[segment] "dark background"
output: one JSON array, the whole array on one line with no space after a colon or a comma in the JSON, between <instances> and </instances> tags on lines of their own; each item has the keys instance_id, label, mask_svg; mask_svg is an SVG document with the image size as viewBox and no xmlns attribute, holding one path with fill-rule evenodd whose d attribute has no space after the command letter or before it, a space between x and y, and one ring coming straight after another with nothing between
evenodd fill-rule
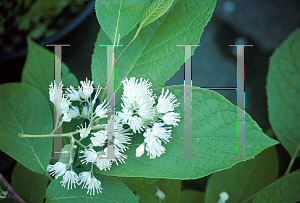
<instances>
[{"instance_id":1,"label":"dark background","mask_svg":"<svg viewBox=\"0 0 300 203\"><path fill-rule=\"evenodd\" d=\"M294 0L289 1L281 0L218 0L212 19L205 28L200 42L201 46L196 49L195 54L192 59L192 71L193 86L208 87L236 87L236 66L235 47L229 47L230 44L249 44L254 46L245 48L245 106L246 110L265 132L270 126L268 120L266 90L265 89L269 58L277 46L295 30L300 27L300 1ZM77 77L79 81L87 78L91 79L91 57L98 32L100 27L93 11L80 25L69 34L56 42L58 44L70 44L70 47L64 47L62 53L62 58L69 68ZM21 73L25 60L25 56L14 60L4 61L0 61L0 75L1 83L10 82L19 82L21 78ZM289 155L281 146L277 146L280 162L280 177L289 163ZM14 164L7 155L0 153L0 171L6 169L4 173L10 174ZM183 181L183 188L192 188L204 190L207 177L194 181ZM166 83L166 85L183 84L184 70L182 66L178 72ZM220 90L219 93L223 95L233 103L236 104L236 90ZM299 157L296 161L299 166ZM48 49L53 51L53 47Z\"/></svg>"}]
</instances>

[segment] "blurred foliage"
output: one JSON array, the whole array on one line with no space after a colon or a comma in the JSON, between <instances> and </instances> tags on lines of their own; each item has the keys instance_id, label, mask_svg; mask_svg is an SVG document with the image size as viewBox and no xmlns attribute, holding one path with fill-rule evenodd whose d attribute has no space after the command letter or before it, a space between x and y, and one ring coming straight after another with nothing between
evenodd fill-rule
<instances>
[{"instance_id":1,"label":"blurred foliage","mask_svg":"<svg viewBox=\"0 0 300 203\"><path fill-rule=\"evenodd\" d=\"M30 38L37 39L43 36L44 34L47 35L46 31L53 19L63 13L66 7L70 6L70 12L75 13L79 12L82 7L87 0L12 0L1 0L0 3L0 33L4 33L6 30L6 28L12 24L20 31L29 32Z\"/></svg>"}]
</instances>

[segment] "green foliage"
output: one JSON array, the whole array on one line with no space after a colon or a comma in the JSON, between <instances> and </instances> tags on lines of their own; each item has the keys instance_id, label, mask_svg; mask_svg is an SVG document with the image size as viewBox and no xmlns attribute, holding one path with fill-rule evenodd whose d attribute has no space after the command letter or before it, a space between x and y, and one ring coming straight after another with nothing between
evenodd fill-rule
<instances>
[{"instance_id":1,"label":"green foliage","mask_svg":"<svg viewBox=\"0 0 300 203\"><path fill-rule=\"evenodd\" d=\"M130 190L134 192L140 190L145 187L152 184L158 180L159 179L151 178L146 178L134 177L136 178L128 177L118 177L118 179L122 181Z\"/></svg>"},{"instance_id":2,"label":"green foliage","mask_svg":"<svg viewBox=\"0 0 300 203\"><path fill-rule=\"evenodd\" d=\"M279 179L263 189L257 195L253 201L253 203L258 203L271 202L275 203L288 202L299 202L300 200L300 192L299 194L300 188L300 174L299 170L298 170Z\"/></svg>"},{"instance_id":3,"label":"green foliage","mask_svg":"<svg viewBox=\"0 0 300 203\"><path fill-rule=\"evenodd\" d=\"M148 1L146 0L131 1L125 0L119 0L115 1L107 0L97 0L95 5L96 13L97 18L101 27L109 38L111 42L110 44L117 40L120 34L120 39L127 35L137 24L140 20L143 13L145 9L148 5Z\"/></svg>"},{"instance_id":4,"label":"green foliage","mask_svg":"<svg viewBox=\"0 0 300 203\"><path fill-rule=\"evenodd\" d=\"M108 171L95 170L101 174L125 177L167 178L174 179L194 179L203 177L217 171L229 168L239 162L244 161L240 159L229 159L229 157L236 157L236 106L231 103L225 98L214 91L203 90L193 91L193 139L193 157L202 157L199 159L176 159L176 157L184 157L184 106L181 105L175 109L182 117L178 127L174 128L172 132L172 138L166 146L166 153L162 156L153 160L147 156L135 157L135 151L136 147L143 142L143 135L134 135L132 141L132 146L126 152L128 159L125 164L114 167ZM254 157L264 149L276 144L277 142L267 137L252 118L246 113L245 146L246 157ZM184 91L183 86L172 86L167 88L176 95L177 99L180 104L184 104ZM155 91L156 95L161 94L161 88ZM148 168L152 170L144 170Z\"/></svg>"},{"instance_id":5,"label":"green foliage","mask_svg":"<svg viewBox=\"0 0 300 203\"><path fill-rule=\"evenodd\" d=\"M131 203L138 202L134 195L121 181L117 179L112 177L95 174L96 178L102 182L101 187L103 188L102 193L94 196L87 194L85 190L82 190L80 186L76 187L71 190L66 190L68 189L62 187L60 183L62 179L61 177L52 181L49 186L46 193L46 203L72 203L76 202L85 203L108 202L126 202ZM80 172L80 168L79 170L75 170L75 172Z\"/></svg>"},{"instance_id":6,"label":"green foliage","mask_svg":"<svg viewBox=\"0 0 300 203\"><path fill-rule=\"evenodd\" d=\"M200 192L195 190L184 190L180 192L179 196L178 203L204 203L204 198L205 194L204 192Z\"/></svg>"},{"instance_id":7,"label":"green foliage","mask_svg":"<svg viewBox=\"0 0 300 203\"><path fill-rule=\"evenodd\" d=\"M218 93L208 90L193 90L192 147L192 159L181 159L184 155L185 142L184 138L184 86L163 87L175 95L180 106L175 108L175 112L181 115L179 126L172 128L172 139L165 146L166 152L161 156L151 160L146 154L136 158L136 149L144 140L143 134L134 134L126 152L127 158L126 163L112 166L111 170L105 171L93 166L93 173L97 179L101 181L102 193L91 196L81 189L82 185L69 190L61 186L62 177L52 180L47 188L48 180L45 175L47 167L52 150L52 138L45 138L42 134L49 134L53 129L52 113L53 105L49 100L49 87L54 75L54 54L39 46L28 38L27 41L29 50L22 76L22 82L0 85L0 94L2 98L0 102L0 149L19 162L14 169L11 184L20 195L29 202L43 202L44 197L48 203L99 202L144 202L217 202L222 191L226 191L229 195L227 202L266 202L299 201L299 171L289 174L290 166L285 176L275 181L278 175L278 160L274 145L278 142L266 136L249 114L245 113L245 157L256 157L250 160L231 159L236 156L236 111L243 112ZM122 80L128 77L144 78L151 82L155 95L160 96L162 87L184 62L184 49L175 44L198 44L204 28L211 17L217 0L153 0L123 0L97 0L95 8L97 18L102 28L99 33L92 58L92 76L95 84L105 85L107 77L107 49L104 45L116 44L119 37L122 47L115 47L116 57L121 55L115 66L115 86L117 110L121 107ZM276 50L270 61L267 90L271 125L281 143L293 157L290 167L298 153L300 141L298 124L300 115L299 102L300 59L299 55L300 39L300 30L297 30ZM69 143L69 137L73 142L64 146L60 161L67 164L72 162L65 158L71 157L75 164L73 166L76 173L81 172L85 169L80 167L78 152L91 142L88 136L82 143L72 136L79 133L76 127L84 121L80 119L64 125L64 131L69 133L64 143ZM189 190L181 192L181 180L200 178L212 174L207 185L205 197L203 192ZM62 62L62 82L65 87L79 85L76 77L70 72L66 65ZM42 138L18 138L19 133L30 135L41 135ZM41 27L32 33L38 35L45 29ZM99 129L105 129L105 126L92 126ZM89 121L96 118L93 113ZM30 4L31 0L27 0L24 4ZM60 2L63 6L68 0ZM58 8L53 14L61 12ZM73 148L75 142L79 149ZM92 168L90 164L83 167ZM74 0L80 4L82 0ZM39 14L34 17L40 19ZM93 103L85 100L89 105Z\"/></svg>"},{"instance_id":8,"label":"green foliage","mask_svg":"<svg viewBox=\"0 0 300 203\"><path fill-rule=\"evenodd\" d=\"M238 164L229 169L212 174L207 184L205 198L205 202L217 202L219 198L219 194L225 190L229 195L229 199L225 202L246 202L252 199L256 193L277 179L279 167L275 147L271 147L262 152L252 159Z\"/></svg>"},{"instance_id":9,"label":"green foliage","mask_svg":"<svg viewBox=\"0 0 300 203\"><path fill-rule=\"evenodd\" d=\"M175 0L155 0L147 9L144 13L141 19L139 30L140 29L144 27L153 22L159 18L168 11L174 1Z\"/></svg>"},{"instance_id":10,"label":"green foliage","mask_svg":"<svg viewBox=\"0 0 300 203\"><path fill-rule=\"evenodd\" d=\"M29 170L20 164L18 162L14 168L12 175L12 180L11 185L14 189L22 198L28 202L33 203L43 203L45 198L45 195L49 180L46 175L37 174Z\"/></svg>"},{"instance_id":11,"label":"green foliage","mask_svg":"<svg viewBox=\"0 0 300 203\"><path fill-rule=\"evenodd\" d=\"M30 7L30 9L23 15L18 17L17 19L18 25L18 29L22 31L29 31L33 23L37 24L39 21L44 20L48 18L52 18L57 16L62 13L63 9L67 6L68 6L68 0L55 0L51 1L45 0L36 0Z\"/></svg>"},{"instance_id":12,"label":"green foliage","mask_svg":"<svg viewBox=\"0 0 300 203\"><path fill-rule=\"evenodd\" d=\"M269 113L269 120L276 135L282 144L289 153L292 158L300 144L300 133L299 135L300 127L300 107L299 103L300 97L300 48L300 29L298 29L289 36L276 50L273 54L270 60L269 70L267 80L267 90ZM296 157L300 156L300 152L299 150Z\"/></svg>"},{"instance_id":13,"label":"green foliage","mask_svg":"<svg viewBox=\"0 0 300 203\"><path fill-rule=\"evenodd\" d=\"M52 138L22 138L18 137L18 133L37 134L48 134L53 130L52 121L50 110L47 100L42 94L42 93L35 88L25 84L13 83L8 83L0 86L0 94L2 98L0 101L0 110L1 114L0 121L0 127L1 131L0 136L1 141L0 144L0 149L29 169L37 173L42 174L47 173L46 168L50 160L44 157L51 157L52 145Z\"/></svg>"},{"instance_id":14,"label":"green foliage","mask_svg":"<svg viewBox=\"0 0 300 203\"><path fill-rule=\"evenodd\" d=\"M19 31L23 31L28 32L31 37L36 39L40 38L45 34L50 34L46 30L51 23L54 22L54 19L64 12L67 7L69 6L71 12L78 12L82 6L88 0L50 0L52 1L44 0L26 0L18 1L2 0L0 3L1 8L2 8L4 13L0 22L0 27L5 30L4 24L9 22L16 26Z\"/></svg>"}]
</instances>

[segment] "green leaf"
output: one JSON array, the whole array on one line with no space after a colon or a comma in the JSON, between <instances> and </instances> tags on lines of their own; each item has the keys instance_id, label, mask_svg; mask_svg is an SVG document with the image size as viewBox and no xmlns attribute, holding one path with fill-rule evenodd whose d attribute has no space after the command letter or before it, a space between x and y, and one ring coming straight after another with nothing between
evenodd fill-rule
<instances>
[{"instance_id":1,"label":"green leaf","mask_svg":"<svg viewBox=\"0 0 300 203\"><path fill-rule=\"evenodd\" d=\"M11 185L16 192L25 200L28 202L33 203L43 203L45 198L45 195L49 180L47 176L35 173L29 170L20 164L18 162L14 168L12 175L12 181Z\"/></svg>"},{"instance_id":2,"label":"green leaf","mask_svg":"<svg viewBox=\"0 0 300 203\"><path fill-rule=\"evenodd\" d=\"M167 144L163 144L166 148L166 153L155 159L151 159L145 154L139 158L135 156L136 148L143 142L144 136L135 134L132 139L132 144L125 153L128 157L126 164L122 164L118 166L113 165L110 171L100 171L95 167L95 171L102 174L115 176L126 177L166 178L171 179L194 179L203 177L217 171L226 169L231 167L237 163L246 160L236 159L228 159L231 157L236 157L236 106L231 103L221 95L213 91L205 90L193 90L192 112L193 118L192 138L193 142L193 157L202 157L199 159L177 159L176 157L184 157L184 90L183 86L173 86L171 87L165 87L171 92L176 95L178 101L181 105L174 110L182 116L179 126L173 128L172 133L172 138ZM246 113L245 122L245 157L253 157L265 149L278 143L264 134L261 129L251 117ZM160 89L153 92L158 96L162 93Z\"/></svg>"},{"instance_id":3,"label":"green leaf","mask_svg":"<svg viewBox=\"0 0 300 203\"><path fill-rule=\"evenodd\" d=\"M253 202L254 203L259 203L270 202L274 203L291 202L299 202L300 200L300 192L299 194L300 188L300 174L299 170L297 171L282 177L265 188L258 193Z\"/></svg>"},{"instance_id":4,"label":"green leaf","mask_svg":"<svg viewBox=\"0 0 300 203\"><path fill-rule=\"evenodd\" d=\"M200 191L192 190L183 190L185 191L181 191L179 197L178 203L204 203L204 199L205 193Z\"/></svg>"},{"instance_id":5,"label":"green leaf","mask_svg":"<svg viewBox=\"0 0 300 203\"><path fill-rule=\"evenodd\" d=\"M279 166L275 147L270 147L272 148L267 149L256 156L255 158L238 164L229 169L212 174L208 182L206 187L205 202L217 202L219 198L219 194L224 191L228 192L229 198L226 202L245 202L253 199L253 195L274 181L275 181L278 175Z\"/></svg>"},{"instance_id":6,"label":"green leaf","mask_svg":"<svg viewBox=\"0 0 300 203\"><path fill-rule=\"evenodd\" d=\"M147 9L144 13L141 20L140 24L140 28L142 28L158 19L159 18L168 11L172 4L173 4L174 0L155 0Z\"/></svg>"},{"instance_id":7,"label":"green leaf","mask_svg":"<svg viewBox=\"0 0 300 203\"><path fill-rule=\"evenodd\" d=\"M300 48L300 29L298 29L289 36L275 51L270 59L269 70L267 80L267 90L269 114L270 123L276 135L281 143L288 152L292 158L296 152L296 148L300 145L300 107L299 103L300 97ZM300 152L299 150L296 157L300 156Z\"/></svg>"},{"instance_id":8,"label":"green leaf","mask_svg":"<svg viewBox=\"0 0 300 203\"><path fill-rule=\"evenodd\" d=\"M115 86L116 98L118 99L121 93L122 87L121 81L127 77L145 78L152 82L154 89L163 86L169 79L180 67L184 62L184 48L175 46L178 44L198 44L203 31L211 16L216 4L216 0L205 0L201 1L195 0L178 0L177 2L167 14L142 29L135 41L128 47L115 66ZM108 37L101 28L96 42L92 59L92 75L95 83L105 86L107 74L107 65L106 61L107 55L107 47L98 45L104 45L111 44L109 37ZM125 37L119 42L124 47L118 47L115 51L117 57L125 46L131 41L137 30L136 27ZM120 100L115 101L117 106Z\"/></svg>"},{"instance_id":9,"label":"green leaf","mask_svg":"<svg viewBox=\"0 0 300 203\"><path fill-rule=\"evenodd\" d=\"M180 180L162 179L161 179L156 182L150 185L149 185L142 189L136 192L142 203L158 203L162 202L167 203L172 203L177 202L181 186L181 182ZM164 193L165 197L163 201L156 195L158 190L158 189Z\"/></svg>"},{"instance_id":10,"label":"green leaf","mask_svg":"<svg viewBox=\"0 0 300 203\"><path fill-rule=\"evenodd\" d=\"M62 179L62 177L53 180L50 184L47 190L46 195L46 199L47 199L46 203L71 203L78 202L83 203L98 202L127 202L129 203L138 202L136 198L132 192L119 180L115 178L101 175L95 174L96 178L101 181L102 193L92 196L88 194L86 188L82 189L81 186L68 190L67 188L62 187L60 182ZM82 169L73 170L78 174Z\"/></svg>"},{"instance_id":11,"label":"green leaf","mask_svg":"<svg viewBox=\"0 0 300 203\"><path fill-rule=\"evenodd\" d=\"M107 0L97 0L95 4L96 14L99 23L109 38L111 42L109 44L113 42L118 39L120 33L120 39L127 35L136 25L141 19L143 13L148 4L148 0L113 0L115 1ZM117 29L117 34L116 32Z\"/></svg>"},{"instance_id":12,"label":"green leaf","mask_svg":"<svg viewBox=\"0 0 300 203\"><path fill-rule=\"evenodd\" d=\"M0 147L3 151L29 169L37 173L46 174L46 168L50 160L44 157L51 157L52 145L52 138L21 138L17 135L20 133L29 134L48 134L53 130L51 112L47 101L40 91L33 87L22 83L8 83L0 86L0 93L1 97L0 106L0 110L1 114L0 119Z\"/></svg>"},{"instance_id":13,"label":"green leaf","mask_svg":"<svg viewBox=\"0 0 300 203\"><path fill-rule=\"evenodd\" d=\"M130 190L134 192L139 190L147 186L152 184L158 180L159 179L151 178L145 178L135 177L137 178L129 177L118 177L118 179L122 181Z\"/></svg>"},{"instance_id":14,"label":"green leaf","mask_svg":"<svg viewBox=\"0 0 300 203\"><path fill-rule=\"evenodd\" d=\"M27 38L28 48L28 53L22 74L21 81L36 88L41 91L43 95L47 98L51 107L53 106L49 98L49 87L50 83L54 81L54 55L55 54L40 46L29 38ZM70 73L68 67L62 62L62 82L64 85L64 87L73 86L75 87L78 86L78 82L74 74ZM68 47L63 47L61 52L67 51Z\"/></svg>"}]
</instances>

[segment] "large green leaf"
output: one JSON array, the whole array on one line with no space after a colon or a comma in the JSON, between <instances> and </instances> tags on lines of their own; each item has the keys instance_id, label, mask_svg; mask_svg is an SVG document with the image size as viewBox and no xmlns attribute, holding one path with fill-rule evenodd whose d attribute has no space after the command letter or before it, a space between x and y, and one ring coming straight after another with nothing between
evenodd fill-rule
<instances>
[{"instance_id":1,"label":"large green leaf","mask_svg":"<svg viewBox=\"0 0 300 203\"><path fill-rule=\"evenodd\" d=\"M55 54L40 46L29 38L27 38L28 48L28 53L22 74L22 82L32 86L40 90L44 96L48 99L50 105L53 106L49 98L49 87L50 83L54 81L54 55ZM63 62L61 66L62 68L62 82L64 85L64 87L73 86L75 87L78 86L78 82L74 74L70 73L68 68ZM68 47L62 47L62 52L67 51Z\"/></svg>"},{"instance_id":2,"label":"large green leaf","mask_svg":"<svg viewBox=\"0 0 300 203\"><path fill-rule=\"evenodd\" d=\"M22 83L8 83L0 86L0 93L1 97L0 104L0 110L1 114L0 119L0 147L3 151L26 167L35 172L42 174L47 173L46 168L50 159L45 159L45 157L51 157L52 145L52 138L22 138L18 137L18 133L31 134L49 134L52 130L52 123L51 112L47 101L40 91L33 87Z\"/></svg>"},{"instance_id":3,"label":"large green leaf","mask_svg":"<svg viewBox=\"0 0 300 203\"><path fill-rule=\"evenodd\" d=\"M267 80L267 90L269 114L269 119L272 127L276 135L281 143L289 153L291 157L295 154L297 148L300 144L300 107L299 103L300 99L300 48L300 29L298 29L289 36L274 52L270 60L269 70ZM296 155L300 157L300 149Z\"/></svg>"},{"instance_id":4,"label":"large green leaf","mask_svg":"<svg viewBox=\"0 0 300 203\"><path fill-rule=\"evenodd\" d=\"M168 203L172 203L177 202L179 195L181 186L181 182L180 180L162 179L161 179L156 182L150 185L149 185L142 189L136 192L139 198L141 203L162 203L160 202ZM164 193L165 197L161 200L158 196L157 193L158 189Z\"/></svg>"},{"instance_id":5,"label":"large green leaf","mask_svg":"<svg viewBox=\"0 0 300 203\"><path fill-rule=\"evenodd\" d=\"M229 169L212 174L207 184L205 198L205 202L217 202L219 198L219 194L225 190L229 195L229 199L225 202L229 203L232 202L243 202L246 200L248 201L254 197L253 195L274 181L275 181L278 175L279 166L275 147L270 147L272 148L267 149L255 157L255 158L238 164Z\"/></svg>"},{"instance_id":6,"label":"large green leaf","mask_svg":"<svg viewBox=\"0 0 300 203\"><path fill-rule=\"evenodd\" d=\"M148 0L113 0L115 1L109 0L97 0L95 4L96 15L99 23L109 38L111 42L109 44L113 43L118 38L120 34L120 39L127 35L136 25L141 19L141 17L145 9L148 5Z\"/></svg>"},{"instance_id":7,"label":"large green leaf","mask_svg":"<svg viewBox=\"0 0 300 203\"><path fill-rule=\"evenodd\" d=\"M166 149L166 153L156 159L151 159L145 154L139 158L135 157L135 151L137 146L143 142L143 135L135 135L132 139L132 144L126 152L127 157L126 164L122 164L118 166L113 165L110 171L100 171L96 168L97 172L107 175L126 177L168 178L171 179L194 179L203 177L217 171L229 168L239 162L244 161L240 159L228 159L231 157L236 157L236 106L231 103L221 95L213 91L205 90L199 90L193 91L192 113L193 117L192 139L193 141L193 157L202 157L199 159L177 159L177 157L184 157L184 90L183 86L172 86L167 88L177 96L180 107L175 108L176 112L180 113L182 118L178 127L173 128L172 135L173 138L165 145ZM263 150L278 143L264 134L261 129L251 117L246 113L245 122L245 157L253 157ZM161 94L161 89L153 92L157 95Z\"/></svg>"},{"instance_id":8,"label":"large green leaf","mask_svg":"<svg viewBox=\"0 0 300 203\"><path fill-rule=\"evenodd\" d=\"M81 186L77 186L77 187L69 190L66 188L62 187L60 181L63 179L60 177L52 181L49 186L46 193L46 199L47 199L46 203L71 203L78 202L82 203L115 202L126 202L131 203L138 202L136 198L132 192L119 180L113 177L103 176L104 175L95 174L96 178L101 181L102 193L92 196L88 194L86 188L82 189ZM77 173L82 172L82 168L74 171Z\"/></svg>"},{"instance_id":9,"label":"large green leaf","mask_svg":"<svg viewBox=\"0 0 300 203\"><path fill-rule=\"evenodd\" d=\"M120 58L115 67L115 91L118 92L115 98L119 98L122 83L120 82L127 77L145 78L152 82L153 87L162 87L168 79L177 71L184 62L184 48L175 46L178 44L198 44L203 31L211 16L217 0L205 0L201 1L195 0L178 0L168 13L142 29L136 40L132 43ZM109 37L108 37L101 28L95 46L94 53L92 57L92 75L95 83L105 86L107 74L107 65L106 61L107 55L107 47L98 45L107 45L111 44ZM131 41L138 28L135 28L119 42L124 46L116 48L115 53L117 57L123 48Z\"/></svg>"},{"instance_id":10,"label":"large green leaf","mask_svg":"<svg viewBox=\"0 0 300 203\"><path fill-rule=\"evenodd\" d=\"M300 202L300 174L299 170L296 172L294 172L285 176L284 176L271 184L259 192L255 198L253 202L256 203L272 202L272 203L293 202Z\"/></svg>"},{"instance_id":11,"label":"large green leaf","mask_svg":"<svg viewBox=\"0 0 300 203\"><path fill-rule=\"evenodd\" d=\"M49 180L45 175L37 174L29 170L20 164L18 162L14 168L12 175L12 181L11 185L16 192L25 200L28 202L33 203L43 203L45 198L45 195Z\"/></svg>"}]
</instances>

